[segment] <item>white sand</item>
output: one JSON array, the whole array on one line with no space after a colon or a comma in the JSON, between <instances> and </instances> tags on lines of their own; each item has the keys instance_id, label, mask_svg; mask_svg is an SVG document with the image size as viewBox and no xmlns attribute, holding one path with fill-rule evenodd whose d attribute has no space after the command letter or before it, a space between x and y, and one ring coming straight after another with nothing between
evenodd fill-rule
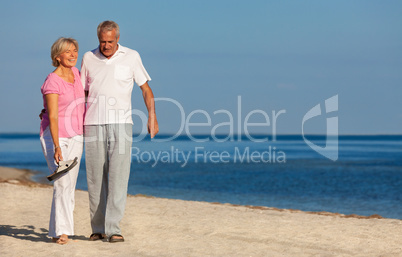
<instances>
[{"instance_id":1,"label":"white sand","mask_svg":"<svg viewBox=\"0 0 402 257\"><path fill-rule=\"evenodd\" d=\"M345 218L338 215L321 215L281 210L254 209L242 206L235 206L198 202L132 196L128 198L125 216L121 225L126 242L113 244L106 241L88 242L88 237L91 233L90 229L87 192L76 190L75 227L76 237L65 245L54 244L47 236L48 222L53 188L34 184L0 182L0 256L402 256L402 220L388 219L369 219ZM3 171L0 167L0 179Z\"/></svg>"}]
</instances>

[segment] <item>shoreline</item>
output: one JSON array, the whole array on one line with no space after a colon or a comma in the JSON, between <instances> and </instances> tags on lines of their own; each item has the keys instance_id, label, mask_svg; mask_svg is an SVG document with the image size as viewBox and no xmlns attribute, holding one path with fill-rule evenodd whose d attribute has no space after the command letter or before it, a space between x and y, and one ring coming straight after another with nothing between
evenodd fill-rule
<instances>
[{"instance_id":1,"label":"shoreline","mask_svg":"<svg viewBox=\"0 0 402 257\"><path fill-rule=\"evenodd\" d=\"M0 183L5 183L16 184L32 186L51 186L49 185L43 184L32 180L32 178L35 174L35 171L30 170L26 169L19 169L17 168L0 166Z\"/></svg>"},{"instance_id":2,"label":"shoreline","mask_svg":"<svg viewBox=\"0 0 402 257\"><path fill-rule=\"evenodd\" d=\"M390 219L382 216L381 215L375 214L368 216L353 214L347 214L337 213L322 211L306 211L295 209L282 209L274 207L262 206L247 205L243 205L228 203L213 202L199 201L184 200L182 201L196 202L200 202L212 204L217 205L222 205L232 207L245 207L250 209L261 210L271 210L280 212L301 213L311 214L315 215L330 216L344 218L371 219ZM38 182L32 180L32 177L36 172L28 169L21 169L9 167L0 166L0 183L4 183L17 184L25 186L34 187L54 187L51 185ZM142 194L138 194L134 195L128 194L129 197L142 197L147 198L166 199L170 198L165 198L146 195ZM76 191L82 191L87 192L84 190L76 189ZM401 218L396 220L402 220Z\"/></svg>"}]
</instances>

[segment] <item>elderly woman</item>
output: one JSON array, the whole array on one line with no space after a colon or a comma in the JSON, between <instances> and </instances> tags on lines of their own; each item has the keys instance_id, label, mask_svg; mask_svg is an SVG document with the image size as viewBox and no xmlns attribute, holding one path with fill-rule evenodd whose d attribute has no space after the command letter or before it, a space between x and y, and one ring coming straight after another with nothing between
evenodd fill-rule
<instances>
[{"instance_id":1,"label":"elderly woman","mask_svg":"<svg viewBox=\"0 0 402 257\"><path fill-rule=\"evenodd\" d=\"M40 131L40 139L44 155L51 173L58 171L60 162L75 159L79 162L74 167L54 180L54 185L53 196L49 226L49 236L53 238L53 241L60 244L64 244L68 242L68 235L74 235L74 223L73 219L74 199L74 195L79 168L79 164L83 150L83 123L85 107L85 96L78 69L75 67L78 55L78 45L77 41L71 38L60 38L51 46L51 53L52 65L56 67L54 71L48 75L44 83L41 88L45 111L42 117Z\"/></svg>"}]
</instances>

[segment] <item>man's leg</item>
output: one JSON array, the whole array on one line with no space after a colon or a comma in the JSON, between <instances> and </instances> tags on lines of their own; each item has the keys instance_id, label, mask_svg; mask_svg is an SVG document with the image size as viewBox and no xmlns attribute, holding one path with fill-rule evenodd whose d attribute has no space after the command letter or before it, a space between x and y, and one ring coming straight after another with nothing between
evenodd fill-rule
<instances>
[{"instance_id":1,"label":"man's leg","mask_svg":"<svg viewBox=\"0 0 402 257\"><path fill-rule=\"evenodd\" d=\"M114 234L121 234L121 232L119 224L123 217L126 203L128 183L130 171L132 138L132 124L111 124L107 125L109 128L108 138L109 136L109 187L106 212L106 218L105 222L106 226L106 233L109 237Z\"/></svg>"},{"instance_id":2,"label":"man's leg","mask_svg":"<svg viewBox=\"0 0 402 257\"><path fill-rule=\"evenodd\" d=\"M85 131L85 145L86 167L88 188L90 209L90 213L92 232L95 233L105 233L105 223L107 191L108 186L107 177L108 169L107 146L106 128L105 125L91 125L89 126L84 126Z\"/></svg>"}]
</instances>

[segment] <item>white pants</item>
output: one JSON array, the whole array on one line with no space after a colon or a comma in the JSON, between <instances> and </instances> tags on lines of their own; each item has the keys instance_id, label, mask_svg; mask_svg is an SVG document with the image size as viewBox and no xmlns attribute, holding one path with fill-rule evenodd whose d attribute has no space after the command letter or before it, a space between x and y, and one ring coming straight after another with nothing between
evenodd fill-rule
<instances>
[{"instance_id":1,"label":"white pants","mask_svg":"<svg viewBox=\"0 0 402 257\"><path fill-rule=\"evenodd\" d=\"M74 226L73 213L75 204L74 200L76 183L79 170L80 162L83 150L83 135L79 135L71 138L59 138L59 142L62 153L63 161L72 160L76 157L78 157L78 164L71 170L54 181L53 197L49 225L49 237L59 237L63 234L70 235L74 235ZM49 168L50 174L54 172L57 167L57 165L54 159L54 146L49 127L48 127L40 138L43 152Z\"/></svg>"}]
</instances>

